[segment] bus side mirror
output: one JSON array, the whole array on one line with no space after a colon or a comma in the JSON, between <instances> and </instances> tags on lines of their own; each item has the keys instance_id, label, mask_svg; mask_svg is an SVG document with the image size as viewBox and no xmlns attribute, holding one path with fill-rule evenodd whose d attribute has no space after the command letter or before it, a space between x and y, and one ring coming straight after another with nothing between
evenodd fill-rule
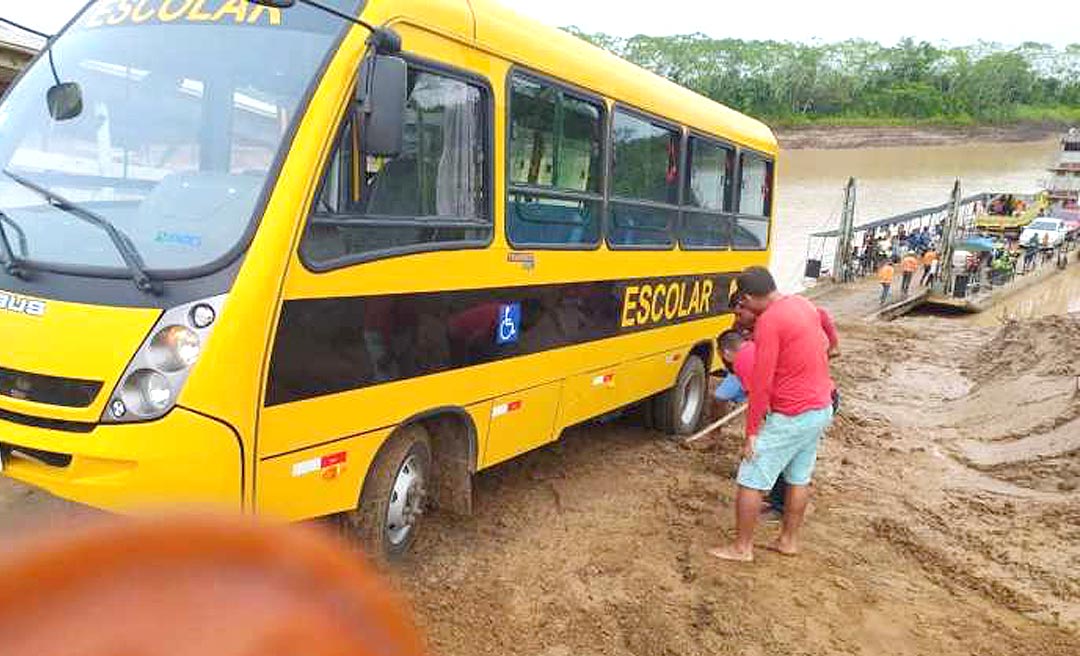
<instances>
[{"instance_id":1,"label":"bus side mirror","mask_svg":"<svg viewBox=\"0 0 1080 656\"><path fill-rule=\"evenodd\" d=\"M63 121L72 119L80 115L83 110L83 102L81 89L78 83L72 82L64 82L52 86L47 90L46 97L47 104L50 115L55 121Z\"/></svg>"},{"instance_id":2,"label":"bus side mirror","mask_svg":"<svg viewBox=\"0 0 1080 656\"><path fill-rule=\"evenodd\" d=\"M358 96L361 125L362 150L367 155L386 157L396 157L402 151L408 74L406 62L399 57L375 54L368 58L363 66L358 86Z\"/></svg>"}]
</instances>

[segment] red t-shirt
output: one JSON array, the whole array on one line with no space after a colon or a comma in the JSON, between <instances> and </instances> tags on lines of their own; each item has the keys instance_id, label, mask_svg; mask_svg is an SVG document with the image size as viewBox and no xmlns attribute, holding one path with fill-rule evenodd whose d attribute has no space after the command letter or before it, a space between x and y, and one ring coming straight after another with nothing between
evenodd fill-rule
<instances>
[{"instance_id":1,"label":"red t-shirt","mask_svg":"<svg viewBox=\"0 0 1080 656\"><path fill-rule=\"evenodd\" d=\"M839 347L839 338L831 315L824 308L817 308L822 328L828 340L828 346L830 349Z\"/></svg>"},{"instance_id":2,"label":"red t-shirt","mask_svg":"<svg viewBox=\"0 0 1080 656\"><path fill-rule=\"evenodd\" d=\"M827 352L829 340L823 327L823 317L811 302L800 296L786 296L772 303L757 320L754 333L755 351L754 364L748 387L749 409L746 426L748 436L757 434L766 414L770 411L792 416L830 406L833 383L830 377Z\"/></svg>"},{"instance_id":3,"label":"red t-shirt","mask_svg":"<svg viewBox=\"0 0 1080 656\"><path fill-rule=\"evenodd\" d=\"M737 353L732 364L732 368L734 373L738 378L743 387L744 391L748 393L750 383L756 357L756 346L752 340L748 340Z\"/></svg>"}]
</instances>

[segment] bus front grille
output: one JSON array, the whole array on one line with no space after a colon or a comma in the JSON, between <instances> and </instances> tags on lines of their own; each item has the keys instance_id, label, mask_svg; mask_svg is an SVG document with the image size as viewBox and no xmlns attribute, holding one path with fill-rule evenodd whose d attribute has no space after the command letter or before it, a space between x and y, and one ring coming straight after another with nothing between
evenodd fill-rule
<instances>
[{"instance_id":1,"label":"bus front grille","mask_svg":"<svg viewBox=\"0 0 1080 656\"><path fill-rule=\"evenodd\" d=\"M25 372L0 367L0 395L23 400L52 405L80 408L87 407L92 404L102 386L103 382L69 378L64 378Z\"/></svg>"}]
</instances>

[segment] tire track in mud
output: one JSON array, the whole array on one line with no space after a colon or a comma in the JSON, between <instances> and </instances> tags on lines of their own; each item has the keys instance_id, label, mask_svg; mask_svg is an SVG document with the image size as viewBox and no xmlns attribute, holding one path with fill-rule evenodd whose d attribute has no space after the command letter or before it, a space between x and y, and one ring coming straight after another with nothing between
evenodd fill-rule
<instances>
[{"instance_id":1,"label":"tire track in mud","mask_svg":"<svg viewBox=\"0 0 1080 656\"><path fill-rule=\"evenodd\" d=\"M988 442L1011 441L1025 438L1029 435L1053 431L1080 418L1080 392L1072 392L1069 397L1072 401L1063 412L1040 422L1023 431L1018 430L1004 433L981 441Z\"/></svg>"},{"instance_id":2,"label":"tire track in mud","mask_svg":"<svg viewBox=\"0 0 1080 656\"><path fill-rule=\"evenodd\" d=\"M999 581L1006 581L1005 586L1014 589L1017 596L1043 597L1049 594L1063 604L1080 601L1080 577L1068 570L1052 569L1012 555L1000 545L1000 535L994 535L984 522L977 529L971 530L956 526L943 511L941 513L906 500L905 504L912 514L921 520L921 528L932 530L945 538L942 543L959 543L961 551L968 556L977 555L985 561L981 569L998 569L1003 571L979 573L980 566L969 559L959 566L966 568L971 576L981 579L992 578ZM990 518L1014 518L1018 516L1017 503L1006 500L999 508L991 507ZM1042 603L1043 608L1054 605ZM998 568L986 567L991 563Z\"/></svg>"},{"instance_id":3,"label":"tire track in mud","mask_svg":"<svg viewBox=\"0 0 1080 656\"><path fill-rule=\"evenodd\" d=\"M991 471L1004 465L1024 464L1059 457L1067 457L1080 451L1080 419L1065 423L1055 429L1046 432L1032 431L1030 435L1007 441L996 441L992 443L971 440L960 444L962 458L966 464L981 471Z\"/></svg>"},{"instance_id":4,"label":"tire track in mud","mask_svg":"<svg viewBox=\"0 0 1080 656\"><path fill-rule=\"evenodd\" d=\"M1031 597L995 579L977 576L967 567L941 549L931 546L927 540L920 538L914 529L894 519L879 517L872 522L872 529L875 535L905 552L934 580L943 587L954 591L957 586L979 593L994 602L1021 613L1032 613L1042 610L1044 606Z\"/></svg>"},{"instance_id":5,"label":"tire track in mud","mask_svg":"<svg viewBox=\"0 0 1080 656\"><path fill-rule=\"evenodd\" d=\"M1072 495L1072 503L1080 508L1080 496L1076 496L1080 488L1080 451L1075 451L1058 456L1043 458L1033 462L1009 463L986 469L985 474L997 480L1005 481L1010 484L1044 494L1057 495L1059 499L1063 495Z\"/></svg>"}]
</instances>

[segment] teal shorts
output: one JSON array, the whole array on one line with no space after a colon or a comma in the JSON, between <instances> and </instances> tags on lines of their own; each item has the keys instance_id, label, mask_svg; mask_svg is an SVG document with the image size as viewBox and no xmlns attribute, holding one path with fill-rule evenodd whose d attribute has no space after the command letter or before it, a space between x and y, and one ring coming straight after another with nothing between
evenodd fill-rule
<instances>
[{"instance_id":1,"label":"teal shorts","mask_svg":"<svg viewBox=\"0 0 1080 656\"><path fill-rule=\"evenodd\" d=\"M786 482L791 485L806 485L810 482L815 466L819 441L824 431L831 423L833 412L831 407L808 411L795 416L788 416L773 412L768 414L755 442L755 456L751 459L743 459L738 471L737 481L740 486L762 491L769 491L782 473Z\"/></svg>"}]
</instances>

